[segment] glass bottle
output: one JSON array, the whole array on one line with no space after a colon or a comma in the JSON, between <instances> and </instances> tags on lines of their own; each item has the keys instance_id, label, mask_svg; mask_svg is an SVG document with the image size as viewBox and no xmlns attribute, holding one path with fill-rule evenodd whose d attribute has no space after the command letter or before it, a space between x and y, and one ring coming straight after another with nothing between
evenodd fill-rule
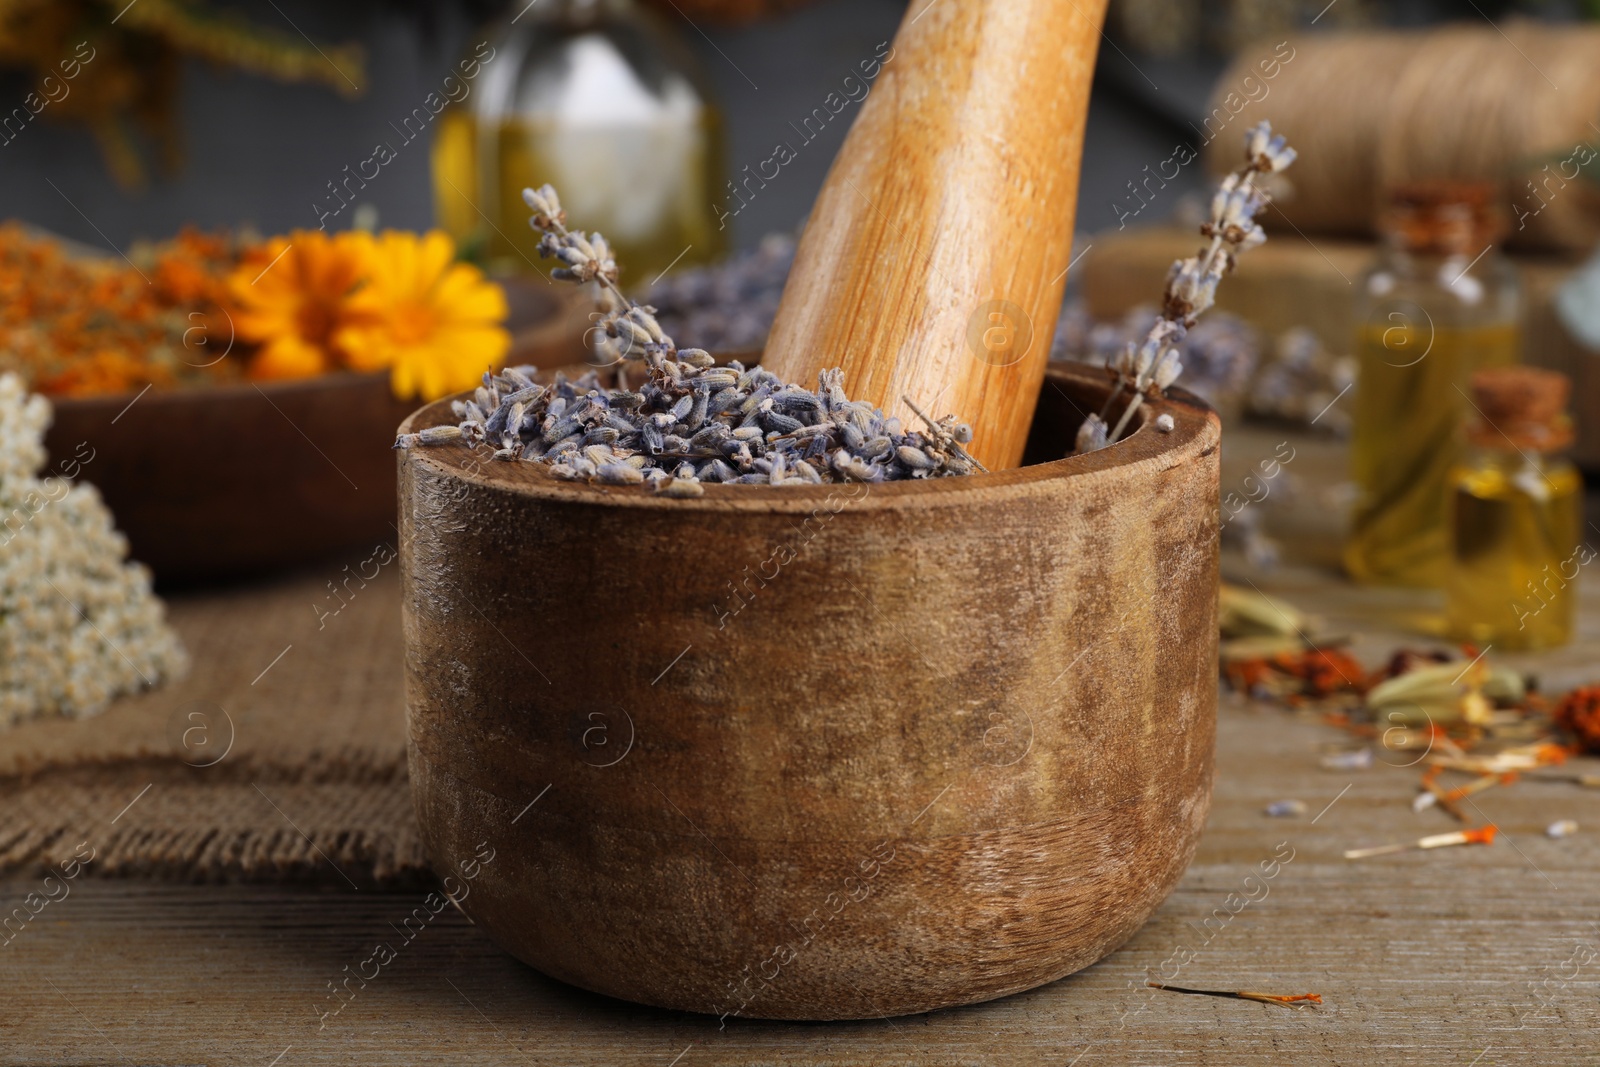
<instances>
[{"instance_id":1,"label":"glass bottle","mask_svg":"<svg viewBox=\"0 0 1600 1067\"><path fill-rule=\"evenodd\" d=\"M1446 518L1447 478L1461 454L1460 427L1467 409L1465 388L1474 369L1514 364L1518 358L1520 301L1515 271L1493 245L1504 229L1489 186L1436 182L1403 187L1393 191L1381 225L1386 240L1378 260L1358 282L1356 339L1359 373L1352 423L1352 477L1359 493L1343 558L1347 572L1360 582L1437 587L1444 583L1448 553Z\"/></svg>"},{"instance_id":2,"label":"glass bottle","mask_svg":"<svg viewBox=\"0 0 1600 1067\"><path fill-rule=\"evenodd\" d=\"M1582 480L1574 465L1554 455L1572 443L1573 433L1565 410L1570 386L1565 374L1519 366L1477 373L1472 379L1472 399L1478 413L1468 426L1466 460L1452 470L1450 498L1451 562L1447 588L1447 617L1451 634L1458 639L1505 650L1529 650L1555 647L1572 639L1579 571L1596 553L1582 538Z\"/></svg>"},{"instance_id":3,"label":"glass bottle","mask_svg":"<svg viewBox=\"0 0 1600 1067\"><path fill-rule=\"evenodd\" d=\"M536 5L518 4L461 66L477 72L466 96L441 116L432 153L437 222L493 273L536 273L538 236L529 227L521 190L548 182L555 185L571 218L607 236L627 286L646 283L669 266L711 261L722 251L726 234L719 228L716 209L723 162L721 120L693 57L666 24L631 0L544 0Z\"/></svg>"}]
</instances>

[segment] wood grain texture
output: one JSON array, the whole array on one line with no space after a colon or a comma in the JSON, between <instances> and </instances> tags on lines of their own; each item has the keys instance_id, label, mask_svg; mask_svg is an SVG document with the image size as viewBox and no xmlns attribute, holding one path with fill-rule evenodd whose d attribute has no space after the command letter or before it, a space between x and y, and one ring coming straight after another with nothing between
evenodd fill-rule
<instances>
[{"instance_id":1,"label":"wood grain texture","mask_svg":"<svg viewBox=\"0 0 1600 1067\"><path fill-rule=\"evenodd\" d=\"M1121 444L1092 454L972 478L792 489L712 485L695 501L559 481L537 464L479 463L464 445L409 451L401 456L401 545L412 780L422 832L437 869L449 870L486 840L504 857L489 865L465 910L513 954L572 984L636 1001L717 1014L806 1019L895 1015L984 1000L1040 985L1092 963L1127 938L1177 884L1209 803L1214 703L1218 421L1208 409L1176 398L1153 406L1177 423L1169 435L1147 424ZM1100 406L1109 382L1099 367L1052 370L1053 393L1082 410ZM1059 457L1077 422L1061 416L1040 425ZM442 402L407 421L410 431L451 419Z\"/></svg>"},{"instance_id":2,"label":"wood grain texture","mask_svg":"<svg viewBox=\"0 0 1600 1067\"><path fill-rule=\"evenodd\" d=\"M802 1025L709 1017L640 1007L575 989L521 965L451 909L402 947L393 928L424 899L423 893L354 892L329 868L323 891L82 879L0 950L9 993L0 1000L0 1064L187 1064L324 1065L642 1067L1067 1067L1179 1067L1390 1067L1394 1065L1592 1067L1600 1013L1600 965L1572 965L1579 945L1600 946L1590 891L1600 870L1600 793L1527 780L1482 794L1475 802L1503 831L1494 845L1344 862L1341 850L1450 828L1447 816L1409 811L1419 775L1380 760L1373 770L1343 774L1318 767L1324 745L1346 740L1314 717L1224 700L1219 704L1215 798L1194 860L1177 889L1121 950L1066 980L1003 1000L906 1019ZM1341 580L1335 567L1303 568L1301 529L1336 540L1327 505L1316 492L1273 494L1288 565L1262 587L1324 620L1324 632L1356 634L1362 662L1374 667L1415 635L1396 628L1422 600L1415 591L1361 589ZM1570 649L1518 658L1553 690L1593 679L1600 654L1600 577L1585 574L1579 640ZM1149 978L1196 986L1322 993L1324 1005L1302 1011L1145 991ZM399 957L319 1030L329 988L387 939ZM1311 488L1331 483L1345 467L1338 444L1292 435L1300 454L1290 469ZM1214 913L1286 841L1296 852L1265 895L1221 925ZM1233 485L1284 438L1228 430L1223 484ZM34 874L0 881L0 914L8 913L41 885ZM161 829L153 793L116 823L130 833ZM1261 809L1291 796L1309 804L1305 819L1266 819ZM1571 817L1586 829L1560 842L1543 837L1542 826ZM77 827L81 840L115 815L120 803ZM330 727L348 728L345 700L329 700ZM1575 773L1600 773L1600 760L1569 763ZM1173 975L1174 952L1195 954ZM335 841L308 827L325 850Z\"/></svg>"},{"instance_id":3,"label":"wood grain texture","mask_svg":"<svg viewBox=\"0 0 1600 1067\"><path fill-rule=\"evenodd\" d=\"M517 962L450 908L407 943L393 930L425 894L354 892L340 881L324 890L178 885L82 877L0 952L9 992L0 1001L0 1064L200 1064L276 1066L474 1067L515 1063L546 1067L1068 1067L1282 1067L1470 1067L1592 1067L1600 1014L1600 964L1569 964L1577 945L1600 945L1588 888L1600 874L1600 833L1551 842L1538 832L1553 817L1600 826L1600 795L1533 781L1484 793L1477 803L1503 830L1496 844L1348 863L1340 850L1451 826L1442 814L1411 815L1417 773L1384 766L1345 776L1318 768L1319 745L1338 735L1310 718L1224 702L1219 710L1216 795L1196 857L1177 889L1121 950L1069 979L1003 1000L906 1019L800 1025L714 1017L646 1008L574 989ZM1203 987L1322 993L1323 1006L1299 1011L1145 990L1147 978ZM318 1012L332 1008L327 984L355 970L380 941L397 948L397 957L320 1028ZM1295 854L1262 897L1222 924L1213 914L1286 841ZM7 912L40 886L32 877L0 882L0 907ZM1265 819L1263 806L1294 796L1311 806L1303 820ZM141 804L118 823L149 826ZM1185 948L1195 954L1174 975L1170 959ZM843 943L842 930L831 927L819 949ZM1309 592L1297 604L1320 611L1323 602ZM1310 819L1351 786L1315 823Z\"/></svg>"},{"instance_id":4,"label":"wood grain texture","mask_svg":"<svg viewBox=\"0 0 1600 1067\"><path fill-rule=\"evenodd\" d=\"M992 469L1014 467L1021 457L1053 335L1069 258L1088 98L1106 0L922 0L911 4L878 80L833 164L801 240L762 364L788 381L810 384L824 368L843 367L849 394L910 418L901 398L907 396L934 417L952 411L978 430L972 451Z\"/></svg>"}]
</instances>

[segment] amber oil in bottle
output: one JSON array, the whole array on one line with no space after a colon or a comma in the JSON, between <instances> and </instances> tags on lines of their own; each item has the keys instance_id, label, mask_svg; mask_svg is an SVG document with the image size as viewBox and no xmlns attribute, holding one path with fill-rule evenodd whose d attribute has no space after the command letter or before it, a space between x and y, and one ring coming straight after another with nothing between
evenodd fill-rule
<instances>
[{"instance_id":1,"label":"amber oil in bottle","mask_svg":"<svg viewBox=\"0 0 1600 1067\"><path fill-rule=\"evenodd\" d=\"M634 0L544 0L536 6L522 2L487 36L473 68L481 71L469 95L441 115L432 155L437 218L458 244L496 274L540 272L539 234L529 229L522 189L553 182L568 212L604 233L623 272L623 285L638 286L670 268L714 260L729 236L717 215L723 162L722 120L695 57L662 19Z\"/></svg>"},{"instance_id":2,"label":"amber oil in bottle","mask_svg":"<svg viewBox=\"0 0 1600 1067\"><path fill-rule=\"evenodd\" d=\"M1565 412L1570 382L1561 373L1524 367L1479 371L1472 379L1473 418L1468 423L1466 455L1450 476L1451 555L1447 587L1447 620L1453 638L1503 650L1537 650L1562 645L1571 639L1575 620L1579 571L1596 553L1582 538L1582 481L1573 464L1554 455L1572 442L1572 430Z\"/></svg>"},{"instance_id":3,"label":"amber oil in bottle","mask_svg":"<svg viewBox=\"0 0 1600 1067\"><path fill-rule=\"evenodd\" d=\"M1348 573L1361 582L1438 587L1444 582L1448 552L1446 504L1448 473L1461 456L1460 429L1466 410L1466 384L1474 369L1512 364L1517 360L1519 303L1514 271L1492 245L1502 229L1489 187L1458 183L1424 183L1394 190L1382 222L1386 242L1378 260L1358 283L1356 343L1360 370L1353 410L1352 475L1359 494L1343 558Z\"/></svg>"}]
</instances>

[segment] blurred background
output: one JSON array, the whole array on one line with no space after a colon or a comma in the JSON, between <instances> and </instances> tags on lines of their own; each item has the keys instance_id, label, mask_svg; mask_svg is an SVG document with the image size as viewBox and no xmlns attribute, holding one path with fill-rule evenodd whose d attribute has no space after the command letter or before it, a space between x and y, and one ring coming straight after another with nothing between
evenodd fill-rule
<instances>
[{"instance_id":1,"label":"blurred background","mask_svg":"<svg viewBox=\"0 0 1600 1067\"><path fill-rule=\"evenodd\" d=\"M254 1014L250 1056L283 1060L278 1032L359 956L351 931L391 927L391 904L302 903L291 883L408 889L433 884L407 782L403 679L429 658L403 646L395 432L421 405L455 395L457 418L520 407L530 377L595 371L596 286L556 286L537 250L522 189L553 182L576 229L605 233L629 295L656 308L665 332L726 362L759 359L805 220L848 129L887 68L903 0L0 0L0 799L0 890L33 906L36 870L92 840L95 871L196 883L275 882L270 896L148 895L149 908L37 924L18 950L49 983L18 983L37 1063L60 1058L58 995L154 1062L194 1062ZM1093 79L1071 261L1057 326L1025 331L1056 360L1123 367L1154 324L1173 262L1197 253L1219 180L1241 165L1248 130L1267 119L1299 154L1284 173L1257 171L1274 196L1216 301L1182 339L1179 385L1221 414L1219 646L1225 700L1210 853L1140 974L1207 918L1290 820L1331 807L1366 769L1400 784L1344 802L1292 878L1327 895L1289 898L1215 960L1236 984L1279 959L1296 992L1348 960L1343 989L1387 1002L1343 1017L1366 1048L1380 1017L1397 1030L1382 1047L1454 1049L1550 972L1577 898L1540 899L1523 846L1565 886L1594 884L1594 833L1559 845L1592 817L1600 764L1552 765L1600 749L1600 492L1600 0L1111 0ZM530 973L499 971L464 917L372 995L389 1010L328 1039L387 1041L410 1063L416 1034L472 1039L461 1004L479 978L526 992ZM1412 838L1400 819L1490 820L1456 802L1530 776L1504 827L1524 844L1489 856L1504 882L1473 881L1466 859L1425 881L1419 864L1358 881L1329 848ZM505 643L463 622L516 672L546 655L529 635L552 624L499 590L474 609ZM1110 372L1055 367L1034 440L1072 441L1086 415L1060 385ZM492 448L474 428L430 425L471 483ZM616 423L574 428L548 406L549 453L620 440ZM997 633L1043 608L1002 604L948 624ZM985 535L1021 571L1058 557L1005 531ZM735 653L696 646L672 684L703 693L712 660ZM1073 1054L1033 1016L1014 1031L1064 1063ZM1138 530L1128 560L1181 558ZM545 1022L585 1016L568 990L546 1005ZM1282 1028L1228 1029L1271 1042L1261 1061L1282 1060ZM1488 969L1439 992L1465 952ZM1073 1007L1054 1016L1078 1037L1093 1012ZM1119 384L1102 414L1143 403ZM1583 1026L1549 1026L1545 1038L1582 1043ZM963 1011L960 1040L993 1044ZM1115 655L1146 656L1144 638L1122 637ZM1486 842L1483 828L1419 846ZM1096 1056L1136 1033L1119 1020ZM126 876L101 901L140 898ZM1331 1030L1296 1027L1326 1053ZM175 974L195 984L174 1012ZM464 989L436 988L459 965Z\"/></svg>"},{"instance_id":2,"label":"blurred background","mask_svg":"<svg viewBox=\"0 0 1600 1067\"><path fill-rule=\"evenodd\" d=\"M116 25L145 50L129 56L119 89L62 121L42 121L5 147L0 179L8 214L88 243L165 237L187 222L206 228L250 224L269 234L319 224L315 206L327 197L326 183L363 159L455 66L498 17L513 17L523 5L471 0L356 0L336 5L294 0L209 0L186 3L139 1ZM1415 27L1452 20L1481 24L1511 16L1572 21L1597 14L1594 3L1413 0L1380 4L1365 0L1114 0L1096 75L1079 206L1079 228L1089 232L1117 223L1111 207L1127 196L1126 182L1181 143L1197 146L1213 88L1232 57L1249 42L1283 40L1288 33L1382 26ZM640 0L691 57L723 122L724 178L771 155L771 146L891 36L907 6L899 0L822 0L780 3L703 0L698 4ZM181 35L166 35L136 20L140 7L193 12L195 18L235 14L239 32L291 49L323 48L331 63L290 83L246 71ZM834 123L784 173L784 178L731 221L731 247L749 249L769 232L792 230L807 213L848 124ZM361 194L384 225L426 229L437 215L429 155L438 130L429 128ZM13 30L4 44L3 99L19 103L49 62L29 38ZM92 127L115 121L139 162L137 181L110 181L106 142ZM1204 188L1203 177L1189 170L1136 221L1144 225L1171 217L1182 194ZM84 18L86 26L110 22L127 0L68 0L48 6ZM350 44L361 49L358 95L332 68ZM523 22L560 5L560 0L538 0Z\"/></svg>"},{"instance_id":3,"label":"blurred background","mask_svg":"<svg viewBox=\"0 0 1600 1067\"><path fill-rule=\"evenodd\" d=\"M385 533L392 501L348 486L392 483L390 460L369 446L419 402L473 386L486 362L577 363L595 319L590 303L551 284L526 221L523 187L554 181L576 225L606 233L629 291L654 306L677 341L748 361L763 345L804 219L907 10L902 0L414 0L12 0L0 12L0 182L8 225L0 234L0 364L56 403L46 466L55 471L87 440L106 458L84 468L157 581L180 584L302 562ZM1506 612L1579 543L1585 472L1600 471L1600 263L1589 260L1600 231L1600 4L1533 0L1111 0L1093 83L1072 263L1052 357L1104 363L1149 327L1171 262L1192 252L1217 179L1237 162L1246 129L1268 119L1301 153L1264 220L1273 240L1247 257L1183 348L1184 384L1218 408L1229 430L1221 523L1230 561L1262 575L1285 558L1371 584L1443 589L1453 552L1494 560L1495 578L1472 577L1465 615ZM1445 502L1471 473L1513 477L1509 456L1562 490L1497 523L1526 541L1462 547ZM1545 406L1501 415L1540 424L1541 447L1468 453L1476 419L1512 399L1473 391L1476 370L1527 364L1558 376L1500 388L1536 392ZM169 471L175 435L204 436L210 421L255 447ZM1444 620L1423 628L1486 639L1504 626ZM1575 591L1561 587L1563 625L1535 642L1563 644L1572 632ZM475 297L428 304L455 270ZM1299 458L1282 478L1261 466L1286 447ZM360 242L397 230L374 258ZM411 263L432 281L408 293Z\"/></svg>"}]
</instances>

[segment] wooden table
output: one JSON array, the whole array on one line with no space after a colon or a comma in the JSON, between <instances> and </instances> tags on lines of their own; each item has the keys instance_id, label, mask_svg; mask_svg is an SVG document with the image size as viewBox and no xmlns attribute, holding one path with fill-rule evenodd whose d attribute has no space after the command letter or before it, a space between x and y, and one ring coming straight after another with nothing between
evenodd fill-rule
<instances>
[{"instance_id":1,"label":"wooden table","mask_svg":"<svg viewBox=\"0 0 1600 1067\"><path fill-rule=\"evenodd\" d=\"M1502 831L1495 844L1346 862L1343 848L1415 838L1457 826L1439 812L1411 813L1418 775L1409 754L1382 751L1369 771L1325 771L1319 757L1351 741L1309 715L1226 700L1220 714L1216 798L1199 852L1180 888L1126 946L1096 966L1053 985L997 1002L925 1016L844 1024L731 1022L628 1005L561 985L506 957L454 910L442 912L336 1014L329 987L357 968L421 901L422 893L184 885L82 878L0 951L0 1064L629 1064L692 1067L714 1064L1175 1064L1600 1064L1600 791L1527 781L1481 794L1473 807ZM1360 631L1358 650L1371 658L1404 638L1391 625L1416 619L1415 598L1360 593L1317 570L1295 565L1257 583L1321 614L1326 630ZM1150 979L1186 986L1322 994L1323 1005L1302 1010L1145 989ZM1569 683L1600 675L1600 613L1590 608L1579 645L1536 663ZM1253 431L1229 436L1229 471L1245 469L1277 439ZM1337 449L1311 443L1306 483L1336 478ZM1308 504L1285 510L1279 532L1328 527ZM0 882L0 903L7 911L39 887L37 877ZM1265 805L1291 797L1308 805L1302 818L1266 818ZM1541 831L1557 818L1576 818L1584 830L1561 841Z\"/></svg>"}]
</instances>

